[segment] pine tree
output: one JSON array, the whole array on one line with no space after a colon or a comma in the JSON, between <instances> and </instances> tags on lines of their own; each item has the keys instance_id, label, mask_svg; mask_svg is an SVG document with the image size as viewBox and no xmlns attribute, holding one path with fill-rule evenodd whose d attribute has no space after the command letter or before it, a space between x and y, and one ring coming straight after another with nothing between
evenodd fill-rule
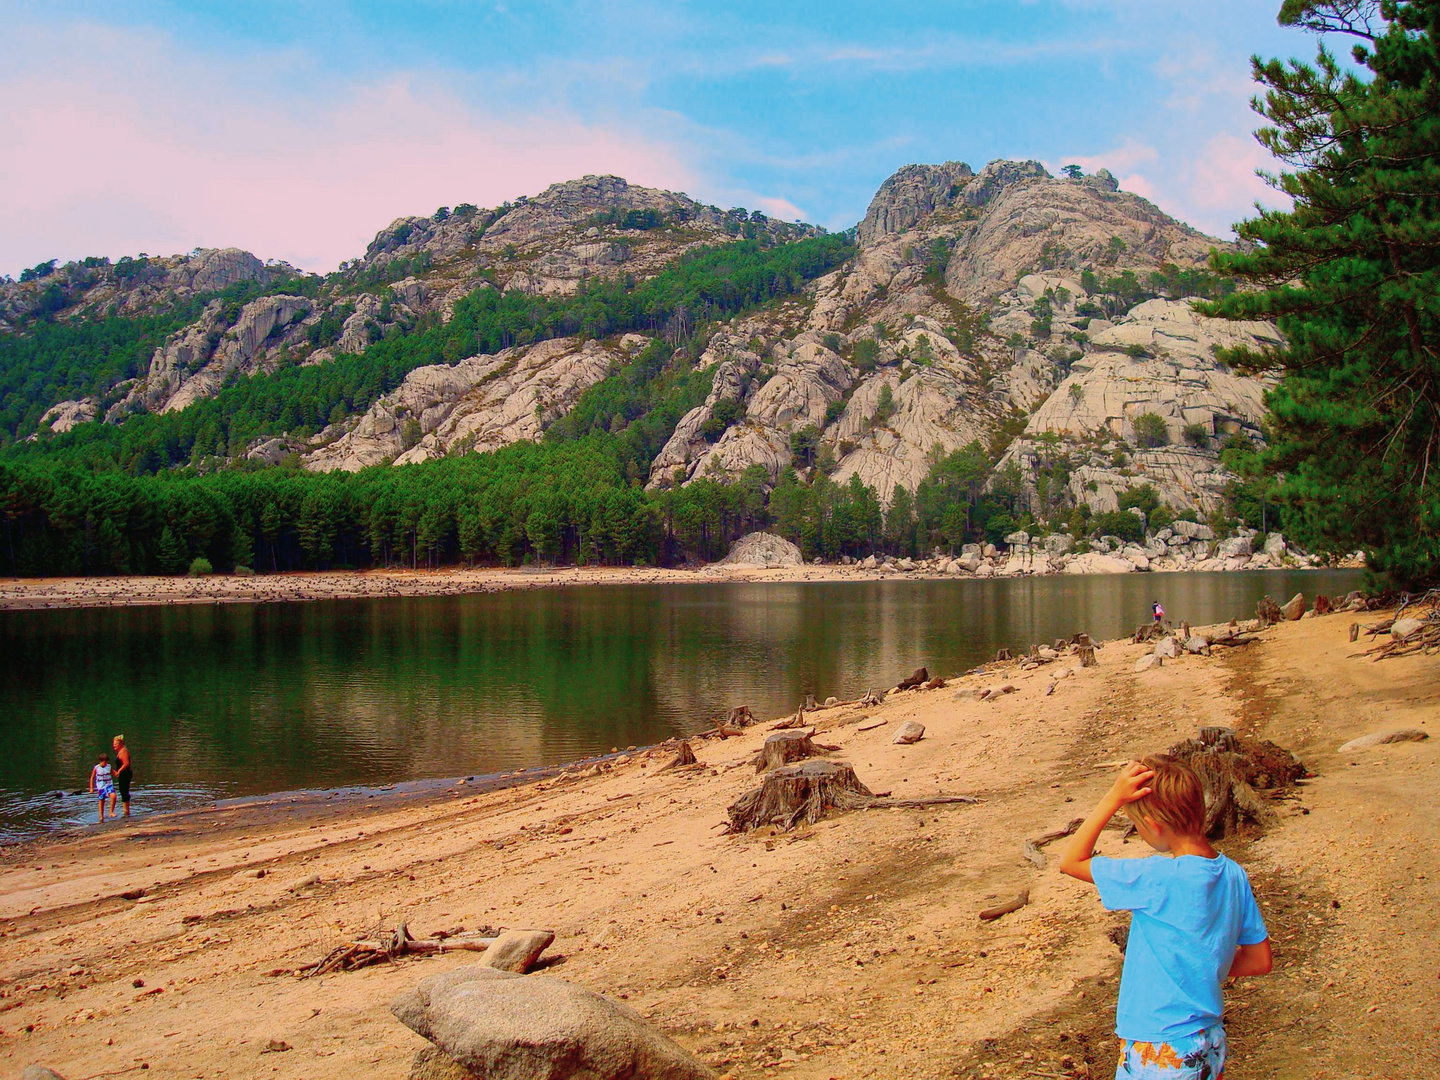
<instances>
[{"instance_id":1,"label":"pine tree","mask_svg":"<svg viewBox=\"0 0 1440 1080\"><path fill-rule=\"evenodd\" d=\"M1267 90L1254 106L1271 123L1256 136L1289 170L1269 180L1293 202L1290 211L1265 211L1237 227L1241 238L1254 246L1246 252L1214 256L1215 266L1251 285L1205 308L1231 319L1275 319L1286 344L1261 354L1236 352L1222 356L1247 370L1277 372L1283 377L1269 396L1272 439L1260 462L1275 478L1275 494L1288 506L1288 529L1307 547L1334 552L1365 549L1371 568L1390 584L1408 588L1440 578L1440 0L1284 0L1280 22L1352 42L1352 64L1343 64L1322 40L1316 64L1253 60L1255 77Z\"/></svg>"}]
</instances>

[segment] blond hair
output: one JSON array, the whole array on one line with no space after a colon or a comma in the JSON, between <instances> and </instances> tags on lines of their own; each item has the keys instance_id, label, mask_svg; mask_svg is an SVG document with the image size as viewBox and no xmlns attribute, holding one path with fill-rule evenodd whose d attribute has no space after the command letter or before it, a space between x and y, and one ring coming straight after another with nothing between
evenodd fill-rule
<instances>
[{"instance_id":1,"label":"blond hair","mask_svg":"<svg viewBox=\"0 0 1440 1080\"><path fill-rule=\"evenodd\" d=\"M1169 827L1177 833L1189 836L1203 836L1205 832L1206 808L1203 785L1197 773L1188 765L1168 755L1153 755L1142 759L1142 764L1155 774L1145 784L1152 789L1149 794L1127 805L1126 810L1132 817L1137 814Z\"/></svg>"}]
</instances>

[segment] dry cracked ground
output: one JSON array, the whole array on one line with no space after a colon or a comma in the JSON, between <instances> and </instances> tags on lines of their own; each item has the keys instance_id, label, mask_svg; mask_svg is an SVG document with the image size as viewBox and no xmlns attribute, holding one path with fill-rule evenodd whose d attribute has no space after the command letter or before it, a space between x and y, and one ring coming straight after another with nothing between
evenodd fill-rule
<instances>
[{"instance_id":1,"label":"dry cracked ground","mask_svg":"<svg viewBox=\"0 0 1440 1080\"><path fill-rule=\"evenodd\" d=\"M1276 973L1229 989L1230 1080L1421 1076L1439 1058L1436 831L1439 739L1338 754L1341 742L1376 729L1434 726L1440 695L1437 658L1352 659L1345 615L1282 625L1253 645L1134 673L1144 647L1108 643L1096 667L1053 678L1069 661L1026 673L1012 667L888 699L881 707L826 710L811 717L872 789L909 797L945 791L979 796L979 804L853 812L789 834L722 835L726 806L755 781L748 759L769 727L697 745L703 769L660 772L666 755L641 753L599 775L475 795L465 784L423 803L378 798L342 807L305 800L176 816L0 851L0 1073L40 1060L70 1078L137 1075L245 1078L404 1077L421 1040L391 1018L387 1004L403 986L474 957L454 953L307 980L290 974L340 942L404 919L415 933L503 926L555 929L547 973L626 1000L679 1042L734 1079L787 1074L797 1078L1108 1077L1114 1072L1113 1010L1121 956L1108 934L1118 923L1085 887L1022 858L1022 841L1078 817L1109 783L1115 762L1167 746L1207 723L1229 724L1296 750L1317 775L1276 805L1270 829L1225 844L1251 871L1276 948ZM1028 888L1029 906L989 924L977 912ZM922 720L928 735L910 748L889 741L901 720ZM995 702L956 697L957 686L1015 685ZM1101 841L1106 854L1139 853L1114 830Z\"/></svg>"}]
</instances>

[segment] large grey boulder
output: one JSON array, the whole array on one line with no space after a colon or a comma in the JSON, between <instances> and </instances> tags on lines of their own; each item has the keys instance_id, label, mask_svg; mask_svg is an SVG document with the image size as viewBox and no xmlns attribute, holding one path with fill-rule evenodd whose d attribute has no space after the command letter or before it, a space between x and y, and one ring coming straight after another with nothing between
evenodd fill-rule
<instances>
[{"instance_id":1,"label":"large grey boulder","mask_svg":"<svg viewBox=\"0 0 1440 1080\"><path fill-rule=\"evenodd\" d=\"M756 566L776 566L787 567L804 565L803 554L796 545L782 537L769 533L757 532L745 535L733 545L729 553L721 561L721 565Z\"/></svg>"},{"instance_id":2,"label":"large grey boulder","mask_svg":"<svg viewBox=\"0 0 1440 1080\"><path fill-rule=\"evenodd\" d=\"M1224 558L1247 557L1253 554L1253 538L1249 536L1234 536L1221 541L1217 549L1217 556Z\"/></svg>"},{"instance_id":3,"label":"large grey boulder","mask_svg":"<svg viewBox=\"0 0 1440 1080\"><path fill-rule=\"evenodd\" d=\"M551 977L514 975L482 966L468 966L425 978L415 988L400 993L391 1004L392 1013L410 1029L432 1042L465 1069L490 1080L713 1080L715 1073L667 1037L647 1025L636 1012L603 996Z\"/></svg>"}]
</instances>

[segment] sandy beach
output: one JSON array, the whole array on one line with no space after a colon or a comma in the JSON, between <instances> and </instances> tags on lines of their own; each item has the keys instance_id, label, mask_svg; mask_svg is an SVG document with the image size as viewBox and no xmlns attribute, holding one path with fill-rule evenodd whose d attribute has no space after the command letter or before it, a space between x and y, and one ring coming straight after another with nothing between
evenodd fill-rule
<instances>
[{"instance_id":1,"label":"sandy beach","mask_svg":"<svg viewBox=\"0 0 1440 1080\"><path fill-rule=\"evenodd\" d=\"M555 930L546 973L624 1000L724 1075L739 1077L1107 1077L1114 1070L1113 1011L1121 954L1106 934L1118 923L1079 882L1025 860L1022 843L1083 813L1108 784L1116 761L1167 746L1205 724L1227 724L1295 750L1316 775L1281 802L1267 831L1222 845L1249 867L1276 947L1276 973L1229 991L1233 1077L1401 1077L1440 1057L1434 970L1440 890L1431 860L1440 789L1436 739L1339 754L1340 743L1371 731L1433 725L1440 699L1435 658L1353 659L1346 615L1281 624L1250 645L1134 671L1148 647L1109 642L1086 670L1069 659L1028 672L1010 664L936 688L893 695L877 707L822 710L809 718L872 789L909 797L942 792L977 795L979 804L850 812L789 833L721 834L727 806L756 781L750 759L771 725L695 744L701 767L660 772L670 753L644 750L595 773L478 794L459 783L425 800L372 798L341 807L283 800L141 821L0 850L0 1072L40 1060L70 1078L135 1074L184 1077L404 1077L422 1041L390 1016L389 1001L425 975L475 961L473 954L453 953L303 980L292 975L339 943L406 920L415 934L505 927ZM1030 904L990 924L978 911L1028 888ZM905 719L924 722L927 736L912 747L890 742ZM1106 832L1103 853L1137 853L1136 843ZM980 702L964 691L1007 684L1016 691Z\"/></svg>"}]
</instances>

